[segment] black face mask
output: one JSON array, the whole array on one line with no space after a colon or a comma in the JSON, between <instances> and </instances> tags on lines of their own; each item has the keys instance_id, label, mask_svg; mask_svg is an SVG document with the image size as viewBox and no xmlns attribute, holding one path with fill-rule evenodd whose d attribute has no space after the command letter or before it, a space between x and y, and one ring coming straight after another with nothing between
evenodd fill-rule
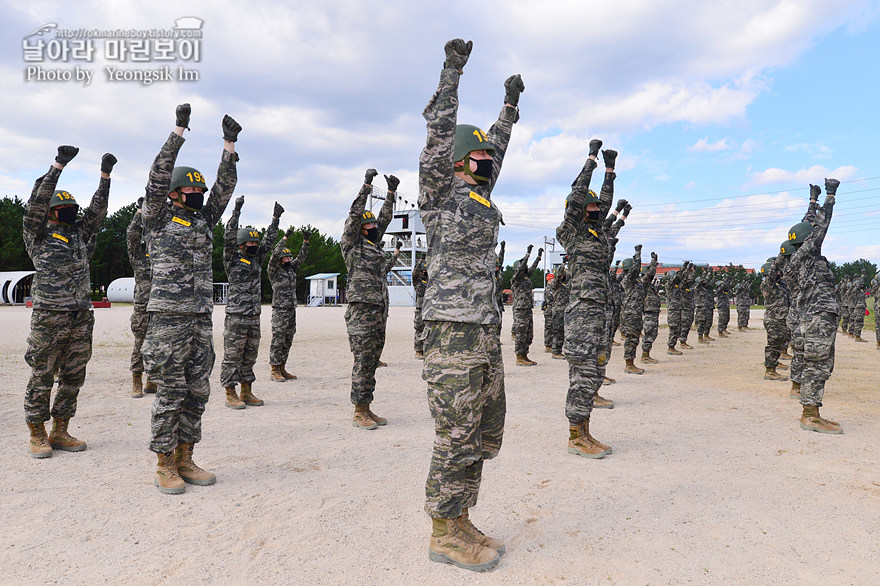
<instances>
[{"instance_id":1,"label":"black face mask","mask_svg":"<svg viewBox=\"0 0 880 586\"><path fill-rule=\"evenodd\" d=\"M259 246L257 245L246 245L245 248L245 253L250 256L256 255L259 248Z\"/></svg>"},{"instance_id":2,"label":"black face mask","mask_svg":"<svg viewBox=\"0 0 880 586\"><path fill-rule=\"evenodd\" d=\"M493 167L493 160L491 159L482 159L480 160L468 159L476 162L477 170L473 172L467 172L478 184L487 184L490 180ZM468 164L468 171L470 168Z\"/></svg>"},{"instance_id":3,"label":"black face mask","mask_svg":"<svg viewBox=\"0 0 880 586\"><path fill-rule=\"evenodd\" d=\"M286 261L281 261L281 263L282 267L287 268L288 268L291 263L290 259Z\"/></svg>"},{"instance_id":4,"label":"black face mask","mask_svg":"<svg viewBox=\"0 0 880 586\"><path fill-rule=\"evenodd\" d=\"M182 198L181 203L187 209L194 211L198 211L202 210L204 198L202 193L195 192L197 193L181 193Z\"/></svg>"},{"instance_id":5,"label":"black face mask","mask_svg":"<svg viewBox=\"0 0 880 586\"><path fill-rule=\"evenodd\" d=\"M379 229L376 227L367 229L367 233L366 238L373 243L377 243L379 240Z\"/></svg>"},{"instance_id":6,"label":"black face mask","mask_svg":"<svg viewBox=\"0 0 880 586\"><path fill-rule=\"evenodd\" d=\"M598 221L602 219L602 214L601 210L596 210L594 211L588 211L587 214L588 218L593 221Z\"/></svg>"},{"instance_id":7,"label":"black face mask","mask_svg":"<svg viewBox=\"0 0 880 586\"><path fill-rule=\"evenodd\" d=\"M71 225L75 223L77 216L77 212L78 210L76 206L65 208L56 208L57 221L65 225Z\"/></svg>"}]
</instances>

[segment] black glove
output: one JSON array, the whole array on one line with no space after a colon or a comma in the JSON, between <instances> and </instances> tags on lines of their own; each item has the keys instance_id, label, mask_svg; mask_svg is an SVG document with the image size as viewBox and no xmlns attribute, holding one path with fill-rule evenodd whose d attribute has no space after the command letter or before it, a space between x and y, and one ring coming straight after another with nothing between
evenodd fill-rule
<instances>
[{"instance_id":1,"label":"black glove","mask_svg":"<svg viewBox=\"0 0 880 586\"><path fill-rule=\"evenodd\" d=\"M658 256L656 252L651 252L651 257L652 261L658 261Z\"/></svg>"},{"instance_id":2,"label":"black glove","mask_svg":"<svg viewBox=\"0 0 880 586\"><path fill-rule=\"evenodd\" d=\"M530 253L531 253L532 249L533 249L533 245L531 244L527 246L527 252Z\"/></svg>"},{"instance_id":3,"label":"black glove","mask_svg":"<svg viewBox=\"0 0 880 586\"><path fill-rule=\"evenodd\" d=\"M79 148L69 145L63 145L58 147L57 151L58 153L55 158L56 162L62 165L68 164L79 152Z\"/></svg>"},{"instance_id":4,"label":"black glove","mask_svg":"<svg viewBox=\"0 0 880 586\"><path fill-rule=\"evenodd\" d=\"M616 160L618 154L617 150L607 149L602 152L603 158L605 163L605 167L613 169L615 168Z\"/></svg>"},{"instance_id":5,"label":"black glove","mask_svg":"<svg viewBox=\"0 0 880 586\"><path fill-rule=\"evenodd\" d=\"M634 247L634 248L637 252L641 252L642 248L642 246L643 245L639 244Z\"/></svg>"},{"instance_id":6,"label":"black glove","mask_svg":"<svg viewBox=\"0 0 880 586\"><path fill-rule=\"evenodd\" d=\"M631 212L632 208L631 204L627 203L626 204L623 211L623 215L628 217L629 213Z\"/></svg>"},{"instance_id":7,"label":"black glove","mask_svg":"<svg viewBox=\"0 0 880 586\"><path fill-rule=\"evenodd\" d=\"M240 211L244 203L245 199L243 195L236 198L235 203L234 209L237 211Z\"/></svg>"},{"instance_id":8,"label":"black glove","mask_svg":"<svg viewBox=\"0 0 880 586\"><path fill-rule=\"evenodd\" d=\"M544 251L543 248L539 248L538 251L538 258L542 257Z\"/></svg>"},{"instance_id":9,"label":"black glove","mask_svg":"<svg viewBox=\"0 0 880 586\"><path fill-rule=\"evenodd\" d=\"M505 249L506 243L505 241L501 241L500 245L500 249L503 251Z\"/></svg>"},{"instance_id":10,"label":"black glove","mask_svg":"<svg viewBox=\"0 0 880 586\"><path fill-rule=\"evenodd\" d=\"M831 179L825 178L825 189L827 195L835 195L840 182L839 180L832 178Z\"/></svg>"},{"instance_id":11,"label":"black glove","mask_svg":"<svg viewBox=\"0 0 880 586\"><path fill-rule=\"evenodd\" d=\"M183 103L185 104L178 105L176 109L176 126L185 128L189 131L189 124L191 113L191 107L189 103Z\"/></svg>"},{"instance_id":12,"label":"black glove","mask_svg":"<svg viewBox=\"0 0 880 586\"><path fill-rule=\"evenodd\" d=\"M371 168L366 170L365 174L364 183L366 185L372 185L373 180L379 173L374 169Z\"/></svg>"},{"instance_id":13,"label":"black glove","mask_svg":"<svg viewBox=\"0 0 880 586\"><path fill-rule=\"evenodd\" d=\"M397 239L395 246L395 250L399 253L400 249L401 249L403 244L403 240L401 239Z\"/></svg>"},{"instance_id":14,"label":"black glove","mask_svg":"<svg viewBox=\"0 0 880 586\"><path fill-rule=\"evenodd\" d=\"M242 129L241 125L236 122L230 115L224 115L222 122L222 126L224 138L225 141L236 142L238 135Z\"/></svg>"},{"instance_id":15,"label":"black glove","mask_svg":"<svg viewBox=\"0 0 880 586\"><path fill-rule=\"evenodd\" d=\"M812 201L816 201L821 193L821 188L817 185L810 184L810 198Z\"/></svg>"},{"instance_id":16,"label":"black glove","mask_svg":"<svg viewBox=\"0 0 880 586\"><path fill-rule=\"evenodd\" d=\"M109 153L105 153L102 157L101 164L101 172L109 174L112 172L114 166L117 162L117 158L113 154Z\"/></svg>"},{"instance_id":17,"label":"black glove","mask_svg":"<svg viewBox=\"0 0 880 586\"><path fill-rule=\"evenodd\" d=\"M615 267L619 266L621 261L619 260L618 259L615 263Z\"/></svg>"},{"instance_id":18,"label":"black glove","mask_svg":"<svg viewBox=\"0 0 880 586\"><path fill-rule=\"evenodd\" d=\"M295 229L292 227L287 230L285 234L285 238L289 238L295 234ZM308 234L305 230L303 233L304 240L308 240L307 234Z\"/></svg>"},{"instance_id":19,"label":"black glove","mask_svg":"<svg viewBox=\"0 0 880 586\"><path fill-rule=\"evenodd\" d=\"M600 149L602 145L602 141L597 139L592 139L589 144L589 156L593 157L598 156Z\"/></svg>"},{"instance_id":20,"label":"black glove","mask_svg":"<svg viewBox=\"0 0 880 586\"><path fill-rule=\"evenodd\" d=\"M143 196L138 199L136 204L138 208L141 208L143 204L144 200L144 198Z\"/></svg>"},{"instance_id":21,"label":"black glove","mask_svg":"<svg viewBox=\"0 0 880 586\"><path fill-rule=\"evenodd\" d=\"M505 104L509 104L513 106L517 106L520 95L525 89L525 87L520 74L516 74L509 77L504 83L505 91Z\"/></svg>"},{"instance_id":22,"label":"black glove","mask_svg":"<svg viewBox=\"0 0 880 586\"><path fill-rule=\"evenodd\" d=\"M273 216L275 218L280 218L280 217L284 212L284 208L277 202L276 201L274 205Z\"/></svg>"},{"instance_id":23,"label":"black glove","mask_svg":"<svg viewBox=\"0 0 880 586\"><path fill-rule=\"evenodd\" d=\"M396 176L392 175L384 175L386 181L387 187L387 192L396 192L398 185L399 187L400 180Z\"/></svg>"},{"instance_id":24,"label":"black glove","mask_svg":"<svg viewBox=\"0 0 880 586\"><path fill-rule=\"evenodd\" d=\"M628 201L625 199L621 199L617 201L616 210L618 213L622 211L627 204L628 206Z\"/></svg>"},{"instance_id":25,"label":"black glove","mask_svg":"<svg viewBox=\"0 0 880 586\"><path fill-rule=\"evenodd\" d=\"M308 230L304 230L303 233L303 241L307 243L309 242L311 236L311 232Z\"/></svg>"},{"instance_id":26,"label":"black glove","mask_svg":"<svg viewBox=\"0 0 880 586\"><path fill-rule=\"evenodd\" d=\"M455 39L447 42L444 47L446 58L444 64L444 68L452 68L458 70L462 70L468 59L472 49L473 45L472 41L465 41L461 39Z\"/></svg>"}]
</instances>

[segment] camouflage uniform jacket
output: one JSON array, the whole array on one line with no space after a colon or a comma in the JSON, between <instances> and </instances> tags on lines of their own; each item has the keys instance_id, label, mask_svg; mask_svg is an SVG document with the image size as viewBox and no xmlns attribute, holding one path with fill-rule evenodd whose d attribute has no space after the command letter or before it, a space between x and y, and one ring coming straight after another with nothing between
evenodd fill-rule
<instances>
[{"instance_id":1,"label":"camouflage uniform jacket","mask_svg":"<svg viewBox=\"0 0 880 586\"><path fill-rule=\"evenodd\" d=\"M667 281L666 287L667 307L668 311L681 311L682 307L681 298L681 287L682 277L684 276L682 271L677 271L671 280Z\"/></svg>"},{"instance_id":2,"label":"camouflage uniform jacket","mask_svg":"<svg viewBox=\"0 0 880 586\"><path fill-rule=\"evenodd\" d=\"M622 286L624 292L623 311L640 314L644 312L645 290L643 284L640 278L641 262L641 255L640 251L636 251L632 258L633 264L630 270L623 273Z\"/></svg>"},{"instance_id":3,"label":"camouflage uniform jacket","mask_svg":"<svg viewBox=\"0 0 880 586\"><path fill-rule=\"evenodd\" d=\"M751 305L751 279L747 278L746 280L739 282L735 288L735 304L740 306Z\"/></svg>"},{"instance_id":4,"label":"camouflage uniform jacket","mask_svg":"<svg viewBox=\"0 0 880 586\"><path fill-rule=\"evenodd\" d=\"M361 223L368 197L372 191L371 185L363 185L351 206L340 242L340 246L347 270L347 298L349 302L360 302L381 305L385 304L386 287L386 267L387 255L379 245L392 218L395 198L393 193L388 194L377 218L379 235L375 242L371 242L361 231Z\"/></svg>"},{"instance_id":5,"label":"camouflage uniform jacket","mask_svg":"<svg viewBox=\"0 0 880 586\"><path fill-rule=\"evenodd\" d=\"M494 276L495 282L496 296L499 309L500 312L504 312L503 285L503 273L504 249L500 249L496 259L495 271Z\"/></svg>"},{"instance_id":6,"label":"camouflage uniform jacket","mask_svg":"<svg viewBox=\"0 0 880 586\"><path fill-rule=\"evenodd\" d=\"M660 313L660 296L657 287L654 283L654 279L656 275L657 263L652 257L652 261L648 266L642 276L641 283L644 293L643 311L649 313Z\"/></svg>"},{"instance_id":7,"label":"camouflage uniform jacket","mask_svg":"<svg viewBox=\"0 0 880 586\"><path fill-rule=\"evenodd\" d=\"M716 291L717 305L722 307L725 303L729 306L730 294L730 289L731 283L729 275L726 275L722 280Z\"/></svg>"},{"instance_id":8,"label":"camouflage uniform jacket","mask_svg":"<svg viewBox=\"0 0 880 586\"><path fill-rule=\"evenodd\" d=\"M171 175L179 150L185 139L172 133L154 161L147 186L143 212L145 238L151 260L152 273L150 295L146 311L176 313L211 313L213 306L213 276L212 265L213 243L213 228L220 219L237 183L236 154L223 150L216 179L201 210L197 212L171 205L168 199Z\"/></svg>"},{"instance_id":9,"label":"camouflage uniform jacket","mask_svg":"<svg viewBox=\"0 0 880 586\"><path fill-rule=\"evenodd\" d=\"M554 291L554 307L564 312L570 301L570 293L569 278L566 271L559 275L557 275L557 278L553 280L558 282Z\"/></svg>"},{"instance_id":10,"label":"camouflage uniform jacket","mask_svg":"<svg viewBox=\"0 0 880 586\"><path fill-rule=\"evenodd\" d=\"M265 233L255 254L251 256L241 252L237 240L239 225L240 210L234 210L225 228L224 266L229 284L226 309L226 314L235 314L249 316L260 315L262 265L273 243L277 237L279 218L274 218Z\"/></svg>"},{"instance_id":11,"label":"camouflage uniform jacket","mask_svg":"<svg viewBox=\"0 0 880 586\"><path fill-rule=\"evenodd\" d=\"M711 274L705 274L700 277L694 286L695 302L695 307L710 308L714 308L714 288L712 282Z\"/></svg>"},{"instance_id":12,"label":"camouflage uniform jacket","mask_svg":"<svg viewBox=\"0 0 880 586\"><path fill-rule=\"evenodd\" d=\"M786 292L782 280L782 270L784 257L780 254L773 262L770 268L761 283L760 287L765 303L765 320L785 320L788 313L788 305Z\"/></svg>"},{"instance_id":13,"label":"camouflage uniform jacket","mask_svg":"<svg viewBox=\"0 0 880 586\"><path fill-rule=\"evenodd\" d=\"M542 310L546 312L552 312L554 307L555 299L555 293L558 287L555 277L554 279L547 283L544 289L543 297Z\"/></svg>"},{"instance_id":14,"label":"camouflage uniform jacket","mask_svg":"<svg viewBox=\"0 0 880 586\"><path fill-rule=\"evenodd\" d=\"M89 206L84 212L83 217L70 226L48 222L49 205L62 170L52 166L47 173L36 181L23 218L23 237L26 249L35 267L31 290L33 299L33 308L57 311L74 311L91 308L89 262L90 258L89 243L98 230L106 215L111 180L102 178Z\"/></svg>"},{"instance_id":15,"label":"camouflage uniform jacket","mask_svg":"<svg viewBox=\"0 0 880 586\"><path fill-rule=\"evenodd\" d=\"M683 277L680 287L681 297L681 307L685 310L693 309L695 306L695 297L693 289L695 280L693 269L689 269Z\"/></svg>"},{"instance_id":16,"label":"camouflage uniform jacket","mask_svg":"<svg viewBox=\"0 0 880 586\"><path fill-rule=\"evenodd\" d=\"M599 220L589 220L585 213L585 202L589 189L592 173L596 166L596 162L588 158L578 176L573 183L563 221L556 231L557 238L569 256L568 267L570 294L578 298L605 305L610 302L610 243ZM613 196L613 187L607 190L603 184L599 205L602 216L607 215ZM609 179L613 179L613 173L608 173Z\"/></svg>"},{"instance_id":17,"label":"camouflage uniform jacket","mask_svg":"<svg viewBox=\"0 0 880 586\"><path fill-rule=\"evenodd\" d=\"M622 307L624 298L624 287L622 286L623 272L618 275L616 268L611 268L611 263L615 255L616 249L616 244L620 241L617 237L618 233L625 224L625 220L621 216L615 223L614 219L616 215L612 213L607 215L603 223L603 229L609 242L608 259L608 277L609 293L611 297L611 303L617 307ZM611 189L609 194L604 193L601 195L609 197L609 209L613 195L613 183L607 181L603 187L603 191Z\"/></svg>"},{"instance_id":18,"label":"camouflage uniform jacket","mask_svg":"<svg viewBox=\"0 0 880 586\"><path fill-rule=\"evenodd\" d=\"M296 308L296 285L298 268L308 255L308 241L304 240L298 254L287 267L282 266L280 260L286 255L282 252L286 244L286 238L282 238L275 244L267 266L267 271L273 291L271 307L275 308L286 309Z\"/></svg>"},{"instance_id":19,"label":"camouflage uniform jacket","mask_svg":"<svg viewBox=\"0 0 880 586\"><path fill-rule=\"evenodd\" d=\"M416 297L415 300L416 308L420 310L422 307L426 288L428 280L428 274L423 260L419 260L412 274L412 281Z\"/></svg>"},{"instance_id":20,"label":"camouflage uniform jacket","mask_svg":"<svg viewBox=\"0 0 880 586\"><path fill-rule=\"evenodd\" d=\"M151 270L149 257L146 245L143 239L143 216L141 210L137 209L127 229L126 238L128 256L134 273L135 285L133 303L137 305L145 306L149 300Z\"/></svg>"},{"instance_id":21,"label":"camouflage uniform jacket","mask_svg":"<svg viewBox=\"0 0 880 586\"><path fill-rule=\"evenodd\" d=\"M840 309L834 290L834 277L827 260L821 253L821 248L831 220L835 199L834 195L827 195L823 207L817 210L816 219L812 233L808 236L804 242L792 255L791 262L796 268L800 291L796 303L801 314L826 311L839 315Z\"/></svg>"},{"instance_id":22,"label":"camouflage uniform jacket","mask_svg":"<svg viewBox=\"0 0 880 586\"><path fill-rule=\"evenodd\" d=\"M428 132L427 141L419 160L419 207L427 234L429 279L423 304L423 320L484 324L496 324L501 322L494 271L496 259L495 249L502 216L490 196L499 175L513 125L519 117L516 109L503 106L498 118L483 139L496 150L492 156L493 164L488 183L472 186L454 175L454 139L457 119L459 71L446 67L442 71L438 87L423 112Z\"/></svg>"},{"instance_id":23,"label":"camouflage uniform jacket","mask_svg":"<svg viewBox=\"0 0 880 586\"><path fill-rule=\"evenodd\" d=\"M534 302L532 276L540 260L539 256L535 259L531 266L527 265L530 254L528 251L525 256L520 260L517 268L514 272L511 278L511 286L513 294L513 309L532 309Z\"/></svg>"},{"instance_id":24,"label":"camouflage uniform jacket","mask_svg":"<svg viewBox=\"0 0 880 586\"><path fill-rule=\"evenodd\" d=\"M861 277L857 279L854 285L851 306L855 309L860 309L864 310L866 307L866 294L868 290L865 284L866 278L863 272Z\"/></svg>"}]
</instances>

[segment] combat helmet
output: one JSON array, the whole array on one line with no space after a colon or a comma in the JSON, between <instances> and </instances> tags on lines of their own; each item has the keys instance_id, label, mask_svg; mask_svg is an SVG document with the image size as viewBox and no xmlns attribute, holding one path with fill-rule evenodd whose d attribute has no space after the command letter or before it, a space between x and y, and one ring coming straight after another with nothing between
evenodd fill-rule
<instances>
[{"instance_id":1,"label":"combat helmet","mask_svg":"<svg viewBox=\"0 0 880 586\"><path fill-rule=\"evenodd\" d=\"M763 264L760 269L760 273L763 275L768 275L772 265L768 262L768 263Z\"/></svg>"},{"instance_id":2,"label":"combat helmet","mask_svg":"<svg viewBox=\"0 0 880 586\"><path fill-rule=\"evenodd\" d=\"M466 176L470 176L476 183L489 183L493 160L477 160L477 171L472 171L470 167L470 153L479 150L485 150L491 155L496 151L489 141L485 133L479 127L468 124L457 124L455 132L453 162L464 161L462 170Z\"/></svg>"},{"instance_id":3,"label":"combat helmet","mask_svg":"<svg viewBox=\"0 0 880 586\"><path fill-rule=\"evenodd\" d=\"M171 175L171 181L169 187L169 193L174 191L182 187L199 187L206 191L208 190L203 176L196 168L185 166L178 166L173 168Z\"/></svg>"},{"instance_id":4,"label":"combat helmet","mask_svg":"<svg viewBox=\"0 0 880 586\"><path fill-rule=\"evenodd\" d=\"M629 271L633 266L633 259L630 257L628 257L623 259L620 266L623 271Z\"/></svg>"},{"instance_id":5,"label":"combat helmet","mask_svg":"<svg viewBox=\"0 0 880 586\"><path fill-rule=\"evenodd\" d=\"M801 222L791 227L788 233L788 239L791 244L796 245L802 244L805 240L813 231L813 226L808 222Z\"/></svg>"},{"instance_id":6,"label":"combat helmet","mask_svg":"<svg viewBox=\"0 0 880 586\"><path fill-rule=\"evenodd\" d=\"M784 256L790 256L795 250L795 246L788 240L783 242L780 246L780 253Z\"/></svg>"},{"instance_id":7,"label":"combat helmet","mask_svg":"<svg viewBox=\"0 0 880 586\"><path fill-rule=\"evenodd\" d=\"M363 212L360 223L361 226L372 223L379 223L376 217L369 209Z\"/></svg>"},{"instance_id":8,"label":"combat helmet","mask_svg":"<svg viewBox=\"0 0 880 586\"><path fill-rule=\"evenodd\" d=\"M68 192L64 190L55 190L53 195L50 200L49 209L64 205L72 205L79 206L74 197Z\"/></svg>"},{"instance_id":9,"label":"combat helmet","mask_svg":"<svg viewBox=\"0 0 880 586\"><path fill-rule=\"evenodd\" d=\"M259 234L254 227L245 227L239 229L237 233L237 244L245 244L249 242L259 242L260 238Z\"/></svg>"}]
</instances>

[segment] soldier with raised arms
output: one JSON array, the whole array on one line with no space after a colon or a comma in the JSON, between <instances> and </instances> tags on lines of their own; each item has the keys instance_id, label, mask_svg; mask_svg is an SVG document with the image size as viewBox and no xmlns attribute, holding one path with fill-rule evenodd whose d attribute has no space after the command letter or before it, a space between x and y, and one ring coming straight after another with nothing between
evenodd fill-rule
<instances>
[{"instance_id":1,"label":"soldier with raised arms","mask_svg":"<svg viewBox=\"0 0 880 586\"><path fill-rule=\"evenodd\" d=\"M516 366L533 366L538 363L528 357L528 352L533 339L534 330L533 319L534 296L533 292L532 275L540 262L543 254L543 249L539 248L537 256L530 267L528 262L533 246L530 244L524 257L514 263L514 271L510 281L513 294L513 316L514 320L512 329L515 336Z\"/></svg>"},{"instance_id":2,"label":"soldier with raised arms","mask_svg":"<svg viewBox=\"0 0 880 586\"><path fill-rule=\"evenodd\" d=\"M149 379L157 382L158 387L152 410L151 437L149 449L159 457L154 482L161 493L178 494L185 491L185 484L208 485L216 482L216 476L193 463L193 448L201 439L201 419L210 395L209 377L215 361L212 320L213 300L213 276L212 271L213 229L222 216L237 183L235 143L242 127L227 114L222 121L223 149L216 179L206 199L206 178L197 168L175 165L179 151L185 141L183 134L188 128L191 111L189 104L177 106L175 127L156 157L150 170L143 211L145 236L151 261L152 278L148 305L149 323L142 350L145 370Z\"/></svg>"},{"instance_id":3,"label":"soldier with raised arms","mask_svg":"<svg viewBox=\"0 0 880 586\"><path fill-rule=\"evenodd\" d=\"M133 269L135 282L132 313L130 320L131 329L134 339L134 345L130 361L130 367L132 374L132 389L130 395L133 399L143 397L144 392L155 393L157 388L155 382L148 380L144 384L143 377L143 360L141 351L148 323L147 303L149 299L150 285L150 261L143 235L143 218L142 209L144 198L140 197L137 202L137 207L126 232L127 250L130 263Z\"/></svg>"},{"instance_id":4,"label":"soldier with raised arms","mask_svg":"<svg viewBox=\"0 0 880 586\"><path fill-rule=\"evenodd\" d=\"M100 167L101 174L98 187L82 217L78 218L79 206L71 193L56 187L62 172L79 151L78 147L63 145L58 148L55 161L44 175L37 179L23 217L23 237L26 249L36 268L32 284L33 310L25 360L33 370L24 397L25 419L30 431L29 450L33 458L51 458L54 449L77 452L87 449L87 443L72 436L68 432L69 420L76 414L78 394L85 380L86 366L91 356L94 319L90 295L89 261L94 248L94 238L106 215L110 188L110 174L117 160L111 153L103 155ZM54 402L50 407L51 392L58 373L58 387ZM45 424L51 417L53 422L51 433L47 436Z\"/></svg>"},{"instance_id":5,"label":"soldier with raised arms","mask_svg":"<svg viewBox=\"0 0 880 586\"><path fill-rule=\"evenodd\" d=\"M285 369L294 336L296 332L296 289L297 271L308 255L310 236L308 229L302 232L303 241L296 258L286 246L286 240L294 234L294 228L287 230L286 238L281 239L275 244L267 266L267 271L272 288L272 315L271 324L272 334L269 360L271 372L270 379L274 382L283 382L298 378Z\"/></svg>"},{"instance_id":6,"label":"soldier with raised arms","mask_svg":"<svg viewBox=\"0 0 880 586\"><path fill-rule=\"evenodd\" d=\"M426 511L432 519L433 529L429 544L430 560L480 572L496 566L505 549L504 542L481 533L470 519L470 509L477 504L484 461L496 457L501 447L506 408L503 365L498 330L500 319L494 271L501 214L490 196L497 181L514 123L519 119L518 100L525 87L519 74L509 77L504 84L506 92L501 112L487 134L474 125L457 124L459 81L473 45L458 38L445 44L445 59L438 87L422 113L427 123L427 140L419 160L419 207L427 232L429 277L423 305L425 331L423 379L428 383L428 402L435 426L434 446L426 487Z\"/></svg>"}]
</instances>

